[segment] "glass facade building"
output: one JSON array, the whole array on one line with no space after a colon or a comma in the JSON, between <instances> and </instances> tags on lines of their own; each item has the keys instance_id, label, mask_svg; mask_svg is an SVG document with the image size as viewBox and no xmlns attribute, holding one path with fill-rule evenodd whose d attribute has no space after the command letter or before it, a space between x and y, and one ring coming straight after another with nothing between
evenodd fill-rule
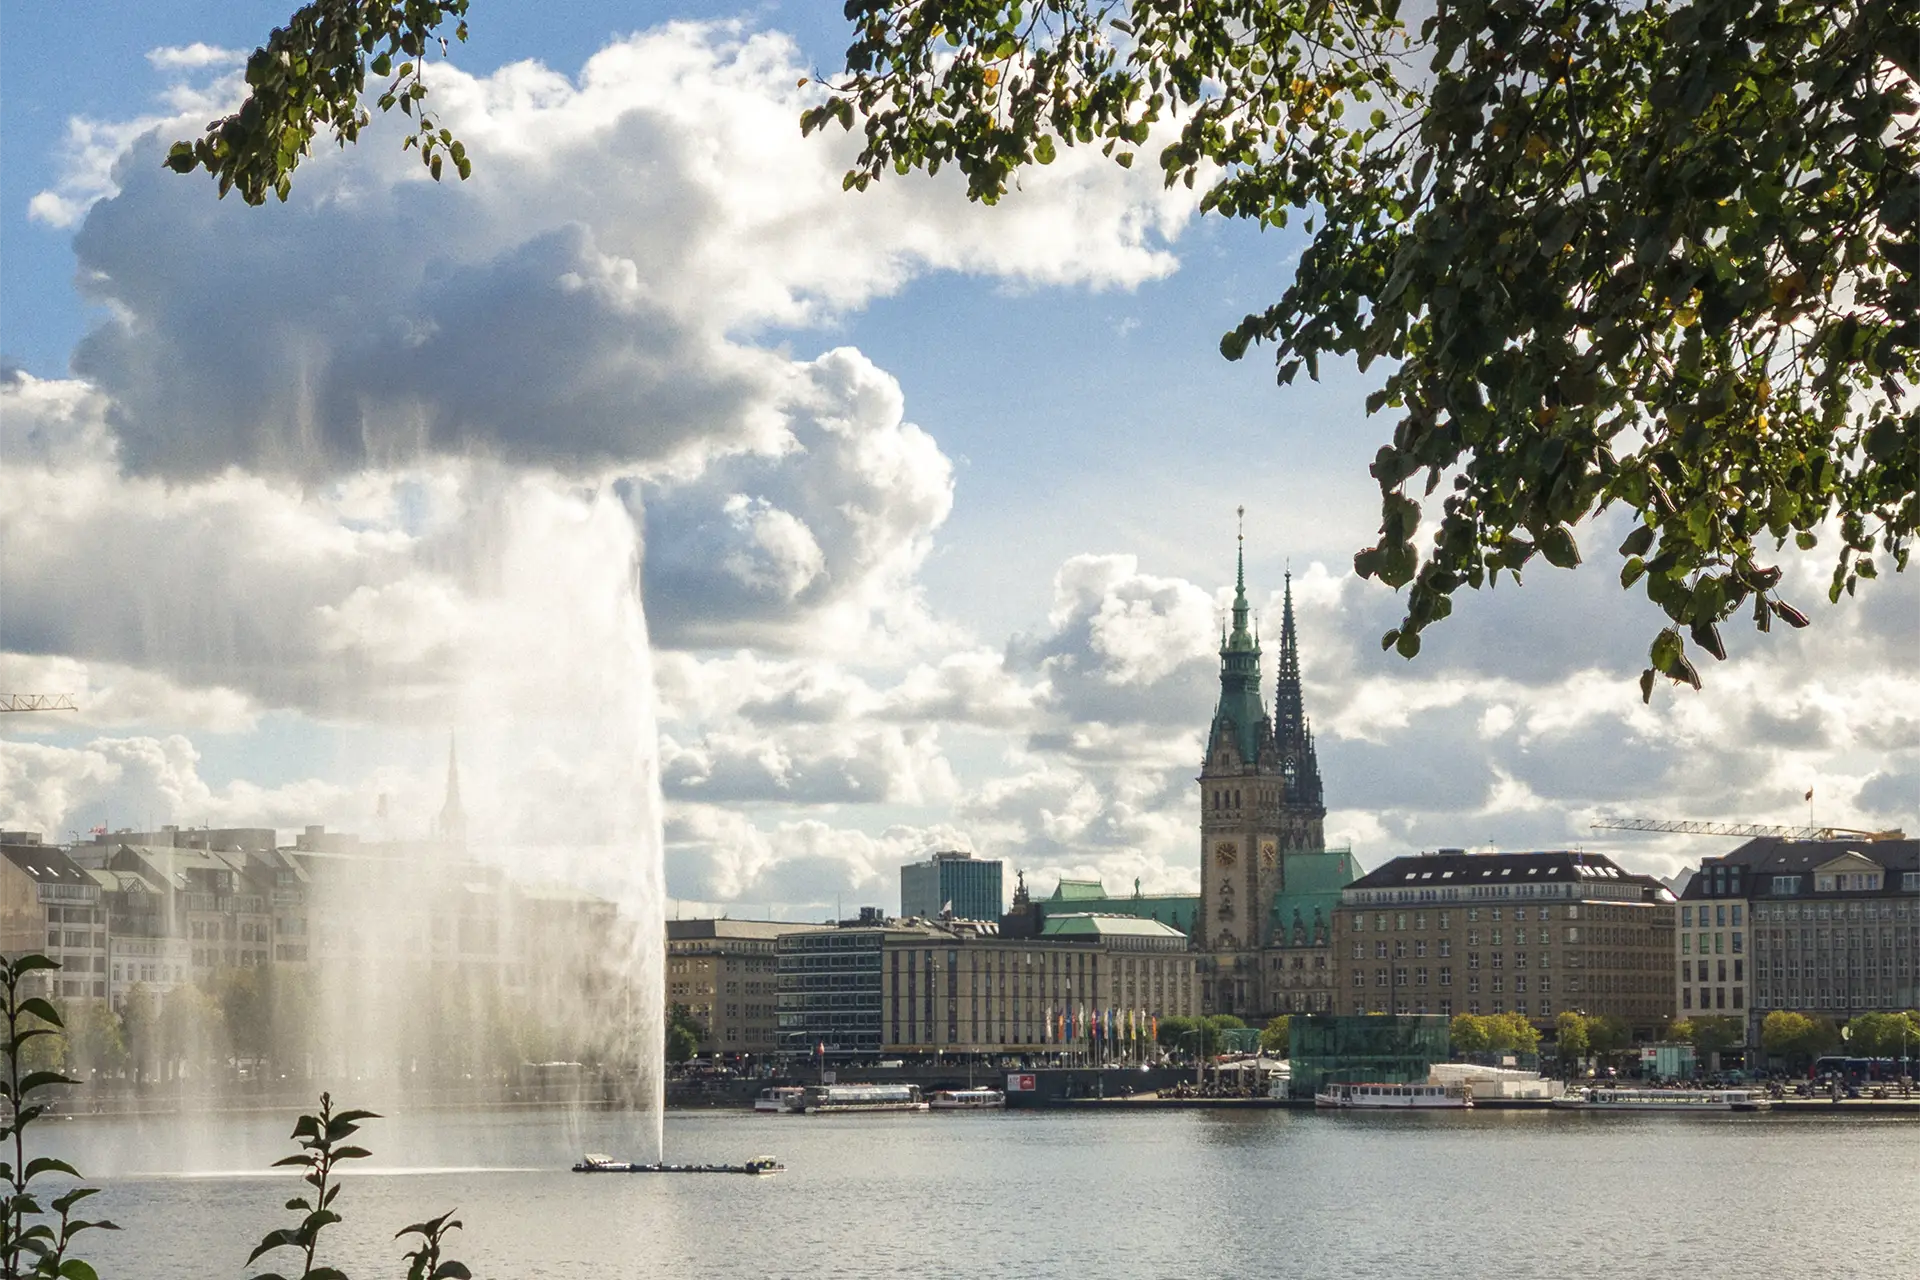
<instances>
[{"instance_id":1,"label":"glass facade building","mask_svg":"<svg viewBox=\"0 0 1920 1280\"><path fill-rule=\"evenodd\" d=\"M939 919L951 905L953 919L996 922L1004 911L1002 861L978 859L968 852L943 851L934 854L928 861L901 867L901 917Z\"/></svg>"},{"instance_id":2,"label":"glass facade building","mask_svg":"<svg viewBox=\"0 0 1920 1280\"><path fill-rule=\"evenodd\" d=\"M1290 1018L1291 1093L1294 1098L1310 1098L1331 1083L1414 1083L1427 1081L1432 1063L1448 1061L1450 1046L1449 1019L1436 1015L1344 1015L1308 1014Z\"/></svg>"}]
</instances>

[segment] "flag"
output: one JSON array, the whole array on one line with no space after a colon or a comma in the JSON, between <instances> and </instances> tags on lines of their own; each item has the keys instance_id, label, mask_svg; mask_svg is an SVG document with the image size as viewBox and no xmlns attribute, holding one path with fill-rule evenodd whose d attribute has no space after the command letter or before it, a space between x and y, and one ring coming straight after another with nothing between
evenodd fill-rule
<instances>
[{"instance_id":1,"label":"flag","mask_svg":"<svg viewBox=\"0 0 1920 1280\"><path fill-rule=\"evenodd\" d=\"M1809 788L1805 794L1804 800L1809 802L1812 800L1814 793L1813 789Z\"/></svg>"},{"instance_id":2,"label":"flag","mask_svg":"<svg viewBox=\"0 0 1920 1280\"><path fill-rule=\"evenodd\" d=\"M819 1056L824 1056L825 1050L824 1041L818 1043L816 1051Z\"/></svg>"},{"instance_id":3,"label":"flag","mask_svg":"<svg viewBox=\"0 0 1920 1280\"><path fill-rule=\"evenodd\" d=\"M104 823L90 828L89 835L103 835L107 834L107 827Z\"/></svg>"}]
</instances>

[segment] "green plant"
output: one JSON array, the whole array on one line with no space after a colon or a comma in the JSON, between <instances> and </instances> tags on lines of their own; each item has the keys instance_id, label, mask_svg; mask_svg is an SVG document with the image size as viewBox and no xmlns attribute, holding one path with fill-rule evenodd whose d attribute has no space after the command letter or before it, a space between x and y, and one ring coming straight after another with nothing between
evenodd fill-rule
<instances>
[{"instance_id":1,"label":"green plant","mask_svg":"<svg viewBox=\"0 0 1920 1280\"><path fill-rule=\"evenodd\" d=\"M374 1113L360 1110L333 1111L331 1095L323 1091L317 1113L300 1115L291 1136L303 1149L303 1153L276 1160L274 1167L297 1166L306 1168L302 1180L312 1188L311 1196L296 1196L286 1201L285 1208L305 1213L298 1225L269 1232L246 1259L249 1266L263 1255L281 1248L292 1248L301 1252L303 1265L297 1280L348 1280L344 1273L335 1267L314 1265L321 1231L343 1218L332 1207L342 1185L335 1180L335 1168L341 1161L367 1158L369 1150L344 1142L358 1131L360 1121L379 1117ZM257 1275L251 1280L290 1280L276 1271Z\"/></svg>"},{"instance_id":2,"label":"green plant","mask_svg":"<svg viewBox=\"0 0 1920 1280\"><path fill-rule=\"evenodd\" d=\"M43 1209L30 1184L49 1173L80 1177L69 1163L49 1156L28 1159L25 1138L28 1127L47 1111L47 1103L31 1099L50 1087L77 1082L55 1070L31 1070L25 1059L37 1039L62 1036L63 1024L58 1010L44 996L22 995L23 980L37 971L57 971L60 965L42 954L27 954L12 960L0 959L0 1014L6 1022L6 1074L0 1082L0 1103L9 1115L0 1126L0 1143L12 1139L11 1159L0 1160L0 1181L6 1188L5 1210L0 1213L0 1279L17 1280L26 1277L66 1280L97 1280L93 1266L68 1254L75 1237L87 1229L118 1229L113 1222L75 1218L74 1209L98 1189L78 1185L56 1197ZM57 1224L35 1220L50 1212L58 1215Z\"/></svg>"},{"instance_id":3,"label":"green plant","mask_svg":"<svg viewBox=\"0 0 1920 1280\"><path fill-rule=\"evenodd\" d=\"M368 1158L368 1149L347 1143L364 1121L381 1117L365 1110L334 1111L331 1094L322 1092L318 1111L298 1117L291 1136L304 1151L276 1161L274 1167L304 1167L303 1179L312 1192L289 1199L284 1207L304 1215L296 1225L267 1233L248 1258L248 1265L276 1249L290 1248L299 1252L302 1268L295 1277L272 1272L258 1274L250 1280L349 1280L343 1271L330 1265L315 1265L319 1239L325 1228L344 1219L333 1207L342 1185L336 1180L336 1166L342 1161ZM471 1280L471 1272L462 1262L442 1258L443 1236L462 1227L450 1212L401 1229L394 1238L418 1236L421 1243L404 1255L409 1264L406 1280Z\"/></svg>"},{"instance_id":4,"label":"green plant","mask_svg":"<svg viewBox=\"0 0 1920 1280\"><path fill-rule=\"evenodd\" d=\"M410 1263L406 1280L471 1280L471 1271L461 1262L441 1259L442 1238L448 1231L461 1229L462 1225L458 1220L452 1220L452 1210L436 1218L409 1226L396 1234L396 1239L415 1234L421 1238L420 1246L404 1255Z\"/></svg>"}]
</instances>

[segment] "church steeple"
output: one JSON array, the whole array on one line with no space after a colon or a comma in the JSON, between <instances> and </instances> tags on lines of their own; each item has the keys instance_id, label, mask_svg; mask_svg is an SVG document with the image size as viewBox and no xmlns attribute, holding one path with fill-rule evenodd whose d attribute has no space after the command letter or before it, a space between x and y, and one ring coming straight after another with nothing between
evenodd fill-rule
<instances>
[{"instance_id":1,"label":"church steeple","mask_svg":"<svg viewBox=\"0 0 1920 1280\"><path fill-rule=\"evenodd\" d=\"M443 842L465 846L467 834L466 819L461 801L457 757L457 742L450 733L446 788L444 804L436 824L436 833Z\"/></svg>"},{"instance_id":2,"label":"church steeple","mask_svg":"<svg viewBox=\"0 0 1920 1280\"><path fill-rule=\"evenodd\" d=\"M1243 767L1252 767L1260 757L1265 718L1259 688L1260 646L1248 626L1250 610L1245 588L1244 561L1244 507L1237 509L1242 525L1237 538L1236 591L1232 609L1232 630L1223 636L1221 650L1221 691L1209 739L1209 758L1213 757L1224 737L1233 742Z\"/></svg>"},{"instance_id":3,"label":"church steeple","mask_svg":"<svg viewBox=\"0 0 1920 1280\"><path fill-rule=\"evenodd\" d=\"M1281 646L1276 676L1275 737L1287 783L1288 803L1318 809L1322 807L1322 791L1311 727L1304 712L1299 662L1298 637L1291 593L1290 569L1285 576Z\"/></svg>"}]
</instances>

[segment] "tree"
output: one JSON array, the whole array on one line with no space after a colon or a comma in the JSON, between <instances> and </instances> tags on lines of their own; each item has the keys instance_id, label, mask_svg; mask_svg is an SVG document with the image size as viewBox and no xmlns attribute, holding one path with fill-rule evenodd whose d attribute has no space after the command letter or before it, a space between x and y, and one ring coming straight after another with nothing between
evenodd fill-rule
<instances>
[{"instance_id":1,"label":"tree","mask_svg":"<svg viewBox=\"0 0 1920 1280\"><path fill-rule=\"evenodd\" d=\"M1536 1054L1541 1035L1526 1017L1515 1013L1493 1014L1486 1019L1489 1051Z\"/></svg>"},{"instance_id":2,"label":"tree","mask_svg":"<svg viewBox=\"0 0 1920 1280\"><path fill-rule=\"evenodd\" d=\"M1567 1011L1558 1015L1555 1025L1555 1042L1556 1050L1566 1078L1571 1079L1579 1062L1588 1053L1590 1045L1587 1019L1578 1013Z\"/></svg>"},{"instance_id":3,"label":"tree","mask_svg":"<svg viewBox=\"0 0 1920 1280\"><path fill-rule=\"evenodd\" d=\"M1603 1060L1630 1047L1632 1040L1631 1027L1619 1015L1607 1014L1587 1019L1587 1033L1591 1052Z\"/></svg>"},{"instance_id":4,"label":"tree","mask_svg":"<svg viewBox=\"0 0 1920 1280\"><path fill-rule=\"evenodd\" d=\"M668 1024L666 1035L666 1055L669 1062L677 1065L686 1063L698 1053L701 1041L706 1038L706 1030L692 1015L688 1007L682 1004L675 1003L668 1006L667 1014Z\"/></svg>"},{"instance_id":5,"label":"tree","mask_svg":"<svg viewBox=\"0 0 1920 1280\"><path fill-rule=\"evenodd\" d=\"M1852 1053L1868 1057L1898 1057L1920 1049L1920 1014L1902 1013L1865 1013L1848 1021L1846 1042Z\"/></svg>"},{"instance_id":6,"label":"tree","mask_svg":"<svg viewBox=\"0 0 1920 1280\"><path fill-rule=\"evenodd\" d=\"M1469 1014L1454 1015L1449 1025L1451 1050L1456 1057L1486 1052L1490 1048L1491 1040L1487 1023L1484 1018Z\"/></svg>"},{"instance_id":7,"label":"tree","mask_svg":"<svg viewBox=\"0 0 1920 1280\"><path fill-rule=\"evenodd\" d=\"M1178 5L1146 0L851 0L846 72L801 119L803 131L860 125L865 144L844 185L862 190L889 170L960 168L972 199L997 202L1027 165L1052 163L1060 146L1095 146L1126 167L1154 140L1167 184L1209 182L1201 209L1278 228L1301 216L1310 240L1282 297L1221 339L1228 359L1271 341L1283 385L1331 358L1384 364L1367 407L1398 414L1371 467L1382 497L1379 542L1355 555L1356 572L1408 593L1404 617L1382 643L1411 659L1461 587L1491 587L1539 557L1561 569L1581 563L1575 528L1614 503L1631 515L1620 576L1666 614L1640 682L1649 699L1658 674L1699 687L1688 646L1724 658L1719 626L1750 602L1755 626L1808 621L1776 591L1781 568L1761 561L1785 546L1837 545L1830 599L1906 561L1920 516L1920 318L1920 17L1913 6L1874 0L1548 0L1535 6L1480 0L1441 5L1415 32L1400 19L1399 0L1206 0ZM377 102L414 116L425 101L424 56L447 22L464 39L466 0L314 0L249 59L244 106L168 156L175 170L203 168L252 203L280 195L321 127L343 145L358 138L366 74L394 77ZM421 117L408 139L438 178L443 151L469 172L453 134ZM1439 508L1424 558L1414 539Z\"/></svg>"},{"instance_id":8,"label":"tree","mask_svg":"<svg viewBox=\"0 0 1920 1280\"><path fill-rule=\"evenodd\" d=\"M1741 1018L1731 1016L1702 1014L1690 1019L1678 1021L1671 1025L1668 1032L1669 1038L1691 1044L1702 1063L1711 1065L1719 1054L1743 1042L1745 1038L1745 1024Z\"/></svg>"},{"instance_id":9,"label":"tree","mask_svg":"<svg viewBox=\"0 0 1920 1280\"><path fill-rule=\"evenodd\" d=\"M1290 1046L1290 1018L1286 1015L1280 1015L1270 1020L1261 1033L1260 1046L1263 1053L1271 1056L1283 1058L1288 1055Z\"/></svg>"}]
</instances>

